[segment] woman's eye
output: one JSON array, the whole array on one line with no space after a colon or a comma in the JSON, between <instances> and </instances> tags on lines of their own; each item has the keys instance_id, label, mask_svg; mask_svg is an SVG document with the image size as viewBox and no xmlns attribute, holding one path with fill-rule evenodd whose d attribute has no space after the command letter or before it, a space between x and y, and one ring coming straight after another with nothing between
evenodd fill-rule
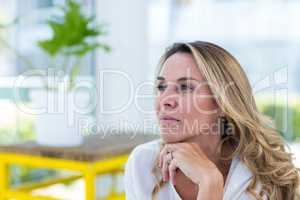
<instances>
[{"instance_id":1,"label":"woman's eye","mask_svg":"<svg viewBox=\"0 0 300 200\"><path fill-rule=\"evenodd\" d=\"M168 87L166 85L160 84L157 86L157 88L159 91L163 91Z\"/></svg>"},{"instance_id":2,"label":"woman's eye","mask_svg":"<svg viewBox=\"0 0 300 200\"><path fill-rule=\"evenodd\" d=\"M185 84L181 84L179 88L180 91L182 92L193 91L194 88L192 86Z\"/></svg>"},{"instance_id":3,"label":"woman's eye","mask_svg":"<svg viewBox=\"0 0 300 200\"><path fill-rule=\"evenodd\" d=\"M190 85L186 84L180 84L180 85L176 87L177 92L181 93L185 93L189 91L193 91L194 89L194 87ZM165 84L158 84L160 85L156 86L157 90L161 92L165 91L168 86Z\"/></svg>"}]
</instances>

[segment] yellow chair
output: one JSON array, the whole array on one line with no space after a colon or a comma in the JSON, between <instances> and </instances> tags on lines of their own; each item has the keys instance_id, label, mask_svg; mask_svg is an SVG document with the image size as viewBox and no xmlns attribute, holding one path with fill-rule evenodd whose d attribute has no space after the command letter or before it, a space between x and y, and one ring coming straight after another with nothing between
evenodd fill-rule
<instances>
[{"instance_id":1,"label":"yellow chair","mask_svg":"<svg viewBox=\"0 0 300 200\"><path fill-rule=\"evenodd\" d=\"M96 135L86 137L82 146L69 148L53 147L48 147L40 146L32 141L20 144L0 146L0 200L14 199L27 200L57 200L57 198L46 196L31 195L33 190L50 186L54 184L71 182L81 178L85 181L85 200L96 200L95 189L95 180L97 175L106 174L110 174L115 175L119 173L123 173L125 164L129 154L133 148L139 144L155 139L157 137L153 135L138 135L133 138L129 135L106 136L103 138ZM11 165L27 166L34 168L44 168L58 170L66 170L76 172L79 174L78 175L56 178L36 183L25 184L17 187L10 187L10 179L9 166ZM110 194L105 199L109 200L125 199L125 193L117 193L115 189L115 184L113 184Z\"/></svg>"}]
</instances>

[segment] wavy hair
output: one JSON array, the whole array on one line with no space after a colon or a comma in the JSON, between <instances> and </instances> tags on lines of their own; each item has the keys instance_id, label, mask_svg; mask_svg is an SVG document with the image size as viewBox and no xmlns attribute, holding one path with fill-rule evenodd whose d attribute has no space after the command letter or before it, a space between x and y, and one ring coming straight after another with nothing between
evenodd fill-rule
<instances>
[{"instance_id":1,"label":"wavy hair","mask_svg":"<svg viewBox=\"0 0 300 200\"><path fill-rule=\"evenodd\" d=\"M224 112L227 121L233 124L235 128L234 134L226 134L222 137L218 149L222 154L222 149L227 145L235 144L232 152L226 157L220 158L225 160L232 159L235 155L239 155L241 159L254 175L247 189L247 190L255 199L260 200L265 194L269 199L284 200L294 200L299 199L300 169L295 167L292 161L293 154L286 150L287 145L274 126L272 120L268 117L259 112L252 94L252 90L246 74L237 60L227 51L221 47L208 42L198 41L187 43L176 43L169 47L161 58L156 74L159 74L165 61L172 55L176 53L187 53L191 54L196 62L198 67L202 74L206 79L211 90L219 107ZM152 192L152 199L155 199L158 192L165 183L162 181L160 171L156 165L154 165L152 172L158 180ZM259 180L261 184L261 189L259 193L255 192ZM230 84L230 87L223 87ZM162 142L161 148L164 147Z\"/></svg>"}]
</instances>

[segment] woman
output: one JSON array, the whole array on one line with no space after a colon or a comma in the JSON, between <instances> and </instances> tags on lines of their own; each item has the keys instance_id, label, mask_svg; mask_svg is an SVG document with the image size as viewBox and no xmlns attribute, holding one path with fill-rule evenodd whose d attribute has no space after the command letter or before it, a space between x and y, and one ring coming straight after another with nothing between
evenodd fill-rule
<instances>
[{"instance_id":1,"label":"woman","mask_svg":"<svg viewBox=\"0 0 300 200\"><path fill-rule=\"evenodd\" d=\"M298 198L299 176L299 169L292 164L292 155L285 150L284 141L270 125L270 120L258 111L254 100L249 82L243 70L238 62L232 55L222 48L212 43L197 41L189 43L176 43L167 50L161 60L157 74L155 108L159 120L161 139L140 145L133 150L126 165L125 174L125 189L127 200L146 200L150 199L165 200L169 199L184 200L237 200L260 199L293 200Z\"/></svg>"}]
</instances>

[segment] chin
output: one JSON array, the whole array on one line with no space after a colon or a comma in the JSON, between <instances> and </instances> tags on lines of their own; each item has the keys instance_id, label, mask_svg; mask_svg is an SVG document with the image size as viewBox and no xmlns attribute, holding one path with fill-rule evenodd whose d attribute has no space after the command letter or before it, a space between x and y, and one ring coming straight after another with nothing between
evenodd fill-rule
<instances>
[{"instance_id":1,"label":"chin","mask_svg":"<svg viewBox=\"0 0 300 200\"><path fill-rule=\"evenodd\" d=\"M161 134L160 134L163 141L167 143L176 143L184 141L186 138L187 137L183 137L183 135L179 133L173 133L175 132L171 133L161 132Z\"/></svg>"}]
</instances>

